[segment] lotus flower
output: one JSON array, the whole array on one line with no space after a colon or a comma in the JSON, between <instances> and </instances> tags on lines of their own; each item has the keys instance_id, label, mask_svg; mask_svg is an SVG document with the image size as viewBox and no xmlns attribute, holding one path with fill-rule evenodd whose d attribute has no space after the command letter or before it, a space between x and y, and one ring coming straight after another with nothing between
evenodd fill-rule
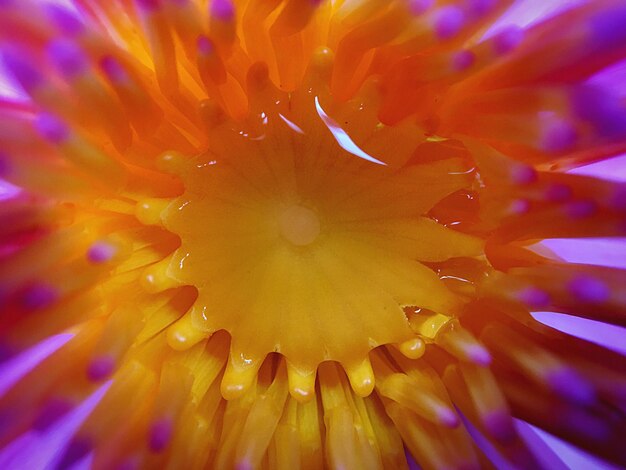
<instances>
[{"instance_id":1,"label":"lotus flower","mask_svg":"<svg viewBox=\"0 0 626 470\"><path fill-rule=\"evenodd\" d=\"M538 426L616 464L625 465L626 358L617 353L558 331L536 321L530 312L548 310L620 325L626 324L626 270L572 263L536 246L542 239L620 236L626 232L626 185L566 171L626 152L626 103L615 88L596 79L602 71L626 58L626 8L622 0L590 0L526 27L492 27L512 6L513 0L79 0L63 5L35 0L0 1L0 35L4 68L24 93L0 100L0 172L19 192L1 203L0 341L9 363L44 345L27 367L0 386L0 445L9 448L23 433L54 427L86 403L92 403L67 446L60 446L47 468L68 468L89 454L92 468L337 469L407 469L407 455L425 469L491 468L494 455L513 468L539 468L544 464L518 433L513 416Z\"/></svg>"}]
</instances>

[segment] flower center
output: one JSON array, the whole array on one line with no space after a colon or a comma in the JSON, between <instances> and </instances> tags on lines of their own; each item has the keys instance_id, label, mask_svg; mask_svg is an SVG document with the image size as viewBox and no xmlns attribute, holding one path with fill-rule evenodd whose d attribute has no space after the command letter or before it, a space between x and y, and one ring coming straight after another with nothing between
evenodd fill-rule
<instances>
[{"instance_id":1,"label":"flower center","mask_svg":"<svg viewBox=\"0 0 626 470\"><path fill-rule=\"evenodd\" d=\"M393 156L379 154L383 142L405 139L408 149L414 149L420 137L399 128L378 126L373 107L357 107L372 128L355 130L384 164L373 162L344 147L319 112L307 90L300 90L267 102L262 110L242 123L226 122L210 130L207 151L188 162L180 172L185 191L161 212L164 227L181 238L181 246L162 264L164 273L152 276L195 287L199 294L191 309L169 335L175 349L225 329L231 336L229 367L222 382L222 394L229 399L241 396L251 384L266 355L275 351L285 356L293 396L311 397L316 369L323 361L337 361L346 369L355 393L366 397L374 386L367 353L374 347L411 341L416 335L403 309L409 305L451 315L459 301L445 286L434 271L420 261L439 262L456 257L475 256L483 252L481 240L450 230L425 215L436 203L449 194L472 183L459 158L408 164L396 158L403 145L396 147Z\"/></svg>"},{"instance_id":2,"label":"flower center","mask_svg":"<svg viewBox=\"0 0 626 470\"><path fill-rule=\"evenodd\" d=\"M312 210L306 207L297 204L293 204L284 209L279 216L279 225L281 235L288 241L297 246L304 246L309 245L315 241L320 233L320 220L316 213Z\"/></svg>"}]
</instances>

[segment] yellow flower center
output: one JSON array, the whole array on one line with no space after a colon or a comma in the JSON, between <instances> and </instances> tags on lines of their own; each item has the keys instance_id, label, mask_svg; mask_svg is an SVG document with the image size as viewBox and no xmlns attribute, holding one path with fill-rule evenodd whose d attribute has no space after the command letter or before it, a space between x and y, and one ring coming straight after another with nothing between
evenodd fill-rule
<instances>
[{"instance_id":1,"label":"yellow flower center","mask_svg":"<svg viewBox=\"0 0 626 470\"><path fill-rule=\"evenodd\" d=\"M422 335L430 326L410 322L403 309L412 306L439 312L444 319L456 311L459 301L432 270L419 261L441 262L453 257L482 255L482 240L449 229L424 216L440 199L472 183L473 176L458 159L451 158L429 163L409 162L410 152L382 161L378 153L372 160L354 143L346 145L347 133L332 126L311 89L298 90L286 95L266 85L250 97L264 104L242 124L227 120L209 130L208 150L177 169L186 191L164 207L157 205L163 225L181 238L181 246L160 268L160 275L150 269L149 277L196 287L199 296L188 314L173 327L169 343L178 350L222 329L231 335L230 365L221 384L225 398L239 397L249 387L267 354L278 351L287 358L291 394L303 400L312 397L316 370L322 361L338 361L346 370L352 386L357 394L367 396L375 386L368 351L381 345L415 342L417 332ZM372 111L361 103L354 104L364 122L359 141L373 144L393 138L399 128L380 125ZM425 139L415 132L406 142L416 146Z\"/></svg>"}]
</instances>

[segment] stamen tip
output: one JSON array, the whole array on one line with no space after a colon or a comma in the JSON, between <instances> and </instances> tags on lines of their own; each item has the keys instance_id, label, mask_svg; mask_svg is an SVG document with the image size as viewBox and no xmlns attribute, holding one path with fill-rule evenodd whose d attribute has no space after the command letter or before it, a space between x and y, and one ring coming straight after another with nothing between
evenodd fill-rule
<instances>
[{"instance_id":1,"label":"stamen tip","mask_svg":"<svg viewBox=\"0 0 626 470\"><path fill-rule=\"evenodd\" d=\"M544 308L550 305L551 300L549 294L545 291L535 287L527 287L521 290L517 294L517 298L522 302L532 308Z\"/></svg>"},{"instance_id":2,"label":"stamen tip","mask_svg":"<svg viewBox=\"0 0 626 470\"><path fill-rule=\"evenodd\" d=\"M517 48L517 47L521 42L523 38L523 32L521 28L515 26L506 29L502 31L494 37L493 48L494 46L494 52L498 55L505 55Z\"/></svg>"},{"instance_id":3,"label":"stamen tip","mask_svg":"<svg viewBox=\"0 0 626 470\"><path fill-rule=\"evenodd\" d=\"M519 165L512 168L511 173L511 179L514 184L525 185L533 183L537 181L538 177L537 171L533 167L524 165Z\"/></svg>"},{"instance_id":4,"label":"stamen tip","mask_svg":"<svg viewBox=\"0 0 626 470\"><path fill-rule=\"evenodd\" d=\"M30 55L26 51L4 50L2 53L2 59L5 66L10 73L25 91L29 93L36 88L41 85L44 81L43 77L35 67L29 63L25 61L22 57Z\"/></svg>"},{"instance_id":5,"label":"stamen tip","mask_svg":"<svg viewBox=\"0 0 626 470\"><path fill-rule=\"evenodd\" d=\"M480 366L490 366L492 359L491 355L488 350L479 344L472 344L467 347L466 353L470 361Z\"/></svg>"},{"instance_id":6,"label":"stamen tip","mask_svg":"<svg viewBox=\"0 0 626 470\"><path fill-rule=\"evenodd\" d=\"M468 50L463 50L454 54L452 58L452 67L454 71L459 72L463 71L469 68L474 64L475 60L475 54Z\"/></svg>"},{"instance_id":7,"label":"stamen tip","mask_svg":"<svg viewBox=\"0 0 626 470\"><path fill-rule=\"evenodd\" d=\"M626 24L626 6L614 9L609 9L600 12L591 17L589 21L589 25L591 32L591 42L601 48L611 49L626 43L626 30L623 25Z\"/></svg>"},{"instance_id":8,"label":"stamen tip","mask_svg":"<svg viewBox=\"0 0 626 470\"><path fill-rule=\"evenodd\" d=\"M508 211L509 215L521 215L525 214L529 212L531 208L531 202L526 199L516 199L509 204Z\"/></svg>"},{"instance_id":9,"label":"stamen tip","mask_svg":"<svg viewBox=\"0 0 626 470\"><path fill-rule=\"evenodd\" d=\"M565 207L565 211L568 216L575 219L584 218L589 217L596 214L598 208L595 202L591 201L577 201L569 204Z\"/></svg>"},{"instance_id":10,"label":"stamen tip","mask_svg":"<svg viewBox=\"0 0 626 470\"><path fill-rule=\"evenodd\" d=\"M51 20L58 28L61 32L70 36L77 36L85 31L84 25L80 19L72 12L67 8L60 5L52 4L46 4L46 12Z\"/></svg>"},{"instance_id":11,"label":"stamen tip","mask_svg":"<svg viewBox=\"0 0 626 470\"><path fill-rule=\"evenodd\" d=\"M98 264L108 262L114 257L117 252L117 247L114 245L106 241L98 241L91 245L87 253L87 257L90 262Z\"/></svg>"},{"instance_id":12,"label":"stamen tip","mask_svg":"<svg viewBox=\"0 0 626 470\"><path fill-rule=\"evenodd\" d=\"M425 12L434 5L434 0L409 0L409 11L415 15L419 15Z\"/></svg>"},{"instance_id":13,"label":"stamen tip","mask_svg":"<svg viewBox=\"0 0 626 470\"><path fill-rule=\"evenodd\" d=\"M233 2L230 0L212 0L210 7L210 15L218 19L228 21L233 19L235 15L235 8Z\"/></svg>"},{"instance_id":14,"label":"stamen tip","mask_svg":"<svg viewBox=\"0 0 626 470\"><path fill-rule=\"evenodd\" d=\"M31 287L26 291L22 297L22 304L26 309L35 310L43 309L50 306L58 300L59 296L58 289L53 286L43 283Z\"/></svg>"},{"instance_id":15,"label":"stamen tip","mask_svg":"<svg viewBox=\"0 0 626 470\"><path fill-rule=\"evenodd\" d=\"M128 77L123 67L119 61L114 57L109 55L103 57L100 61L100 68L107 78L113 82L119 83L125 81Z\"/></svg>"},{"instance_id":16,"label":"stamen tip","mask_svg":"<svg viewBox=\"0 0 626 470\"><path fill-rule=\"evenodd\" d=\"M169 444L172 436L173 426L171 420L166 418L164 418L154 422L150 427L149 436L149 446L152 452L157 453L163 452Z\"/></svg>"},{"instance_id":17,"label":"stamen tip","mask_svg":"<svg viewBox=\"0 0 626 470\"><path fill-rule=\"evenodd\" d=\"M595 394L593 388L575 371L567 367L559 367L548 374L546 381L550 389L562 397L577 403L586 404L591 404L595 399Z\"/></svg>"},{"instance_id":18,"label":"stamen tip","mask_svg":"<svg viewBox=\"0 0 626 470\"><path fill-rule=\"evenodd\" d=\"M502 442L506 443L514 440L516 434L512 419L506 411L500 410L496 410L488 413L483 416L482 419L483 424L490 435Z\"/></svg>"},{"instance_id":19,"label":"stamen tip","mask_svg":"<svg viewBox=\"0 0 626 470\"><path fill-rule=\"evenodd\" d=\"M569 292L579 301L587 303L595 303L597 304L606 302L610 296L610 291L607 285L599 279L587 276L578 276L569 282L568 287Z\"/></svg>"},{"instance_id":20,"label":"stamen tip","mask_svg":"<svg viewBox=\"0 0 626 470\"><path fill-rule=\"evenodd\" d=\"M570 124L564 121L557 121L548 124L544 132L541 144L541 148L548 153L559 153L564 152L572 148L576 142L578 136L575 128Z\"/></svg>"},{"instance_id":21,"label":"stamen tip","mask_svg":"<svg viewBox=\"0 0 626 470\"><path fill-rule=\"evenodd\" d=\"M115 368L115 362L113 358L107 355L104 356L96 357L89 364L87 370L87 375L88 379L92 382L99 382L109 377L113 372Z\"/></svg>"},{"instance_id":22,"label":"stamen tip","mask_svg":"<svg viewBox=\"0 0 626 470\"><path fill-rule=\"evenodd\" d=\"M554 202L562 202L567 200L571 198L573 194L572 188L564 184L556 183L549 185L545 192L545 197L547 201Z\"/></svg>"},{"instance_id":23,"label":"stamen tip","mask_svg":"<svg viewBox=\"0 0 626 470\"><path fill-rule=\"evenodd\" d=\"M450 408L446 406L441 406L437 408L436 413L438 421L444 426L450 428L454 428L458 426L460 422L458 415Z\"/></svg>"},{"instance_id":24,"label":"stamen tip","mask_svg":"<svg viewBox=\"0 0 626 470\"><path fill-rule=\"evenodd\" d=\"M74 77L85 72L88 67L88 62L86 56L74 42L67 40L55 40L48 44L47 51L53 62L65 77Z\"/></svg>"},{"instance_id":25,"label":"stamen tip","mask_svg":"<svg viewBox=\"0 0 626 470\"><path fill-rule=\"evenodd\" d=\"M482 16L490 12L494 8L496 4L496 0L467 0L466 4L469 10L473 15L478 16Z\"/></svg>"},{"instance_id":26,"label":"stamen tip","mask_svg":"<svg viewBox=\"0 0 626 470\"><path fill-rule=\"evenodd\" d=\"M50 114L42 113L37 118L35 122L35 126L39 134L45 139L54 144L61 144L69 138L70 133L68 127L58 118Z\"/></svg>"},{"instance_id":27,"label":"stamen tip","mask_svg":"<svg viewBox=\"0 0 626 470\"><path fill-rule=\"evenodd\" d=\"M215 52L215 45L211 39L204 35L200 35L197 40L197 47L199 52L204 55L209 55Z\"/></svg>"},{"instance_id":28,"label":"stamen tip","mask_svg":"<svg viewBox=\"0 0 626 470\"><path fill-rule=\"evenodd\" d=\"M160 6L160 1L158 0L136 0L137 4L141 8L145 11L152 11L156 10L161 7Z\"/></svg>"},{"instance_id":29,"label":"stamen tip","mask_svg":"<svg viewBox=\"0 0 626 470\"><path fill-rule=\"evenodd\" d=\"M465 17L463 12L459 7L449 6L441 9L435 21L435 33L438 39L443 40L449 39L456 35L462 28L465 22Z\"/></svg>"}]
</instances>

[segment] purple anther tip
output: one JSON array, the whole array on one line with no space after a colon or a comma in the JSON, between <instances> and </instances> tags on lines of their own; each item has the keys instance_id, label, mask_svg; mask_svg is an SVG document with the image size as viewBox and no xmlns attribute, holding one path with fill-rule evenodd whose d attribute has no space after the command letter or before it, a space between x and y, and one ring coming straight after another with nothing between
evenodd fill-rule
<instances>
[{"instance_id":1,"label":"purple anther tip","mask_svg":"<svg viewBox=\"0 0 626 470\"><path fill-rule=\"evenodd\" d=\"M549 294L545 291L535 287L527 287L521 290L517 294L517 298L528 306L532 308L544 308L549 306L551 300Z\"/></svg>"},{"instance_id":2,"label":"purple anther tip","mask_svg":"<svg viewBox=\"0 0 626 470\"><path fill-rule=\"evenodd\" d=\"M69 138L69 130L65 124L61 120L50 114L42 113L36 118L35 125L36 129L41 136L54 144L60 144Z\"/></svg>"},{"instance_id":3,"label":"purple anther tip","mask_svg":"<svg viewBox=\"0 0 626 470\"><path fill-rule=\"evenodd\" d=\"M519 165L512 168L510 173L511 179L515 184L521 185L525 185L533 183L537 181L538 176L536 171L533 167L524 165Z\"/></svg>"},{"instance_id":4,"label":"purple anther tip","mask_svg":"<svg viewBox=\"0 0 626 470\"><path fill-rule=\"evenodd\" d=\"M453 409L446 406L438 406L436 414L439 421L445 426L449 428L453 428L459 425L460 421L458 416Z\"/></svg>"},{"instance_id":5,"label":"purple anther tip","mask_svg":"<svg viewBox=\"0 0 626 470\"><path fill-rule=\"evenodd\" d=\"M116 247L110 243L103 241L93 243L88 250L87 255L88 260L93 263L104 263L110 261L115 255L117 251Z\"/></svg>"},{"instance_id":6,"label":"purple anther tip","mask_svg":"<svg viewBox=\"0 0 626 470\"><path fill-rule=\"evenodd\" d=\"M29 309L42 309L48 307L58 300L59 296L58 290L54 287L47 284L37 284L26 290L22 297L21 302L24 308Z\"/></svg>"},{"instance_id":7,"label":"purple anther tip","mask_svg":"<svg viewBox=\"0 0 626 470\"><path fill-rule=\"evenodd\" d=\"M505 443L511 442L515 439L516 433L512 420L506 411L501 410L497 410L487 413L482 417L482 421L489 435L496 439L500 442Z\"/></svg>"},{"instance_id":8,"label":"purple anther tip","mask_svg":"<svg viewBox=\"0 0 626 470\"><path fill-rule=\"evenodd\" d=\"M136 0L138 6L144 10L147 11L153 11L159 8L160 6L160 1L158 0Z\"/></svg>"},{"instance_id":9,"label":"purple anther tip","mask_svg":"<svg viewBox=\"0 0 626 470\"><path fill-rule=\"evenodd\" d=\"M531 205L529 201L525 199L517 199L512 201L508 209L510 214L515 215L522 215L527 213L530 211Z\"/></svg>"},{"instance_id":10,"label":"purple anther tip","mask_svg":"<svg viewBox=\"0 0 626 470\"><path fill-rule=\"evenodd\" d=\"M125 81L128 77L121 63L117 59L112 56L104 56L100 61L100 67L103 72L110 81L119 83Z\"/></svg>"},{"instance_id":11,"label":"purple anther tip","mask_svg":"<svg viewBox=\"0 0 626 470\"><path fill-rule=\"evenodd\" d=\"M45 7L47 15L50 19L58 28L62 33L73 37L82 34L85 30L83 22L72 12L68 9L62 6L54 4L47 4Z\"/></svg>"},{"instance_id":12,"label":"purple anther tip","mask_svg":"<svg viewBox=\"0 0 626 470\"><path fill-rule=\"evenodd\" d=\"M475 344L468 347L466 353L469 359L474 363L481 366L487 366L491 364L492 358L488 350L480 344Z\"/></svg>"},{"instance_id":13,"label":"purple anther tip","mask_svg":"<svg viewBox=\"0 0 626 470\"><path fill-rule=\"evenodd\" d=\"M626 23L626 7L621 6L617 8L604 10L592 16L589 20L589 25L591 32L591 43L600 48L605 49L612 49L626 44L626 28L623 27Z\"/></svg>"},{"instance_id":14,"label":"purple anther tip","mask_svg":"<svg viewBox=\"0 0 626 470\"><path fill-rule=\"evenodd\" d=\"M495 4L495 0L466 0L466 4L469 11L474 15L478 16L482 16L488 13L494 8Z\"/></svg>"},{"instance_id":15,"label":"purple anther tip","mask_svg":"<svg viewBox=\"0 0 626 470\"><path fill-rule=\"evenodd\" d=\"M468 50L463 50L454 54L452 58L452 69L458 72L464 71L473 65L475 61L475 57L474 53Z\"/></svg>"},{"instance_id":16,"label":"purple anther tip","mask_svg":"<svg viewBox=\"0 0 626 470\"><path fill-rule=\"evenodd\" d=\"M598 208L596 203L592 201L576 201L566 205L565 211L568 216L575 219L589 217L596 214Z\"/></svg>"},{"instance_id":17,"label":"purple anther tip","mask_svg":"<svg viewBox=\"0 0 626 470\"><path fill-rule=\"evenodd\" d=\"M87 370L87 376L90 381L95 382L99 382L109 377L113 372L115 368L115 362L113 358L109 356L101 356L93 359L89 364Z\"/></svg>"},{"instance_id":18,"label":"purple anther tip","mask_svg":"<svg viewBox=\"0 0 626 470\"><path fill-rule=\"evenodd\" d=\"M562 397L571 401L582 404L591 404L595 399L595 394L593 389L575 370L565 367L561 367L550 372L546 378L549 388Z\"/></svg>"},{"instance_id":19,"label":"purple anther tip","mask_svg":"<svg viewBox=\"0 0 626 470\"><path fill-rule=\"evenodd\" d=\"M562 202L567 200L571 198L573 194L572 190L569 186L560 183L556 183L551 185L546 189L545 193L545 197L547 201L554 202Z\"/></svg>"},{"instance_id":20,"label":"purple anther tip","mask_svg":"<svg viewBox=\"0 0 626 470\"><path fill-rule=\"evenodd\" d=\"M572 107L577 116L589 122L600 136L612 139L618 138L626 136L626 109L621 106L619 96L607 89L603 88L588 86L581 86L571 93L571 99Z\"/></svg>"},{"instance_id":21,"label":"purple anther tip","mask_svg":"<svg viewBox=\"0 0 626 470\"><path fill-rule=\"evenodd\" d=\"M40 431L45 431L73 408L72 403L66 400L60 399L51 399L41 408L33 424L33 429Z\"/></svg>"},{"instance_id":22,"label":"purple anther tip","mask_svg":"<svg viewBox=\"0 0 626 470\"><path fill-rule=\"evenodd\" d=\"M409 11L415 15L419 15L431 8L434 3L434 0L410 0L409 5Z\"/></svg>"},{"instance_id":23,"label":"purple anther tip","mask_svg":"<svg viewBox=\"0 0 626 470\"><path fill-rule=\"evenodd\" d=\"M88 61L84 53L74 42L66 40L55 40L48 45L48 53L57 68L67 77L74 77L83 73L88 69Z\"/></svg>"},{"instance_id":24,"label":"purple anther tip","mask_svg":"<svg viewBox=\"0 0 626 470\"><path fill-rule=\"evenodd\" d=\"M14 51L4 50L2 56L4 65L11 74L26 92L30 92L43 83L43 77L36 68L22 58L30 55L26 52L18 53L18 51Z\"/></svg>"},{"instance_id":25,"label":"purple anther tip","mask_svg":"<svg viewBox=\"0 0 626 470\"><path fill-rule=\"evenodd\" d=\"M166 418L155 421L151 426L149 434L149 446L152 451L156 453L162 452L168 445L172 436L173 428L171 420Z\"/></svg>"},{"instance_id":26,"label":"purple anther tip","mask_svg":"<svg viewBox=\"0 0 626 470\"><path fill-rule=\"evenodd\" d=\"M206 36L202 35L198 37L197 44L198 51L203 55L207 55L211 54L215 51L215 47L213 41Z\"/></svg>"},{"instance_id":27,"label":"purple anther tip","mask_svg":"<svg viewBox=\"0 0 626 470\"><path fill-rule=\"evenodd\" d=\"M601 280L588 276L579 276L569 281L568 288L569 292L579 301L589 303L604 303L610 298L610 291L607 285Z\"/></svg>"},{"instance_id":28,"label":"purple anther tip","mask_svg":"<svg viewBox=\"0 0 626 470\"><path fill-rule=\"evenodd\" d=\"M465 16L463 12L459 7L449 6L440 9L435 22L435 35L441 40L450 39L458 33L465 24Z\"/></svg>"},{"instance_id":29,"label":"purple anther tip","mask_svg":"<svg viewBox=\"0 0 626 470\"><path fill-rule=\"evenodd\" d=\"M504 55L514 50L521 42L523 38L523 32L521 28L514 26L502 31L493 38L493 45L495 53L499 55Z\"/></svg>"},{"instance_id":30,"label":"purple anther tip","mask_svg":"<svg viewBox=\"0 0 626 470\"><path fill-rule=\"evenodd\" d=\"M556 121L551 123L546 127L541 144L541 148L545 151L551 153L558 153L566 151L572 148L576 142L577 138L577 133L575 128L570 124L564 121Z\"/></svg>"},{"instance_id":31,"label":"purple anther tip","mask_svg":"<svg viewBox=\"0 0 626 470\"><path fill-rule=\"evenodd\" d=\"M221 20L232 20L235 15L234 3L230 0L213 0L210 5L210 14L211 16Z\"/></svg>"}]
</instances>

